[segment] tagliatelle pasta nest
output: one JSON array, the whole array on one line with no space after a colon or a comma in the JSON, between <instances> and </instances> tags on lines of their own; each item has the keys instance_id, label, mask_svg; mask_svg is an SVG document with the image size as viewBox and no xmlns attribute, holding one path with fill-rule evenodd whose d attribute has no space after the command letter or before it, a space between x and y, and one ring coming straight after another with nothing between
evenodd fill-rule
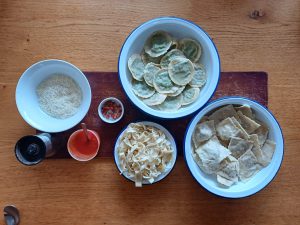
<instances>
[{"instance_id":1,"label":"tagliatelle pasta nest","mask_svg":"<svg viewBox=\"0 0 300 225\"><path fill-rule=\"evenodd\" d=\"M157 177L167 170L168 166L172 159L174 149L172 147L170 142L167 138L163 131L155 127L147 125L140 123L130 123L121 136L118 147L117 148L120 166L121 168L121 173L125 174L129 178L134 179L136 187L141 187L144 179L150 183L153 183Z\"/></svg>"}]
</instances>

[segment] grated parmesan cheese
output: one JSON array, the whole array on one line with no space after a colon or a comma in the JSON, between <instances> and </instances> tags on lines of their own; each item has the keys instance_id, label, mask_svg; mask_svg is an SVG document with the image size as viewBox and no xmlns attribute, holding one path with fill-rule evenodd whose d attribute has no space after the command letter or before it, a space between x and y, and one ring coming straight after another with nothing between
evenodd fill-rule
<instances>
[{"instance_id":1,"label":"grated parmesan cheese","mask_svg":"<svg viewBox=\"0 0 300 225\"><path fill-rule=\"evenodd\" d=\"M82 92L80 88L76 82L71 78L67 76L59 74L54 74L49 78L41 82L38 86L36 90L37 95L40 108L46 113L51 116L58 119L64 119L73 116L78 110L81 104L82 100Z\"/></svg>"}]
</instances>

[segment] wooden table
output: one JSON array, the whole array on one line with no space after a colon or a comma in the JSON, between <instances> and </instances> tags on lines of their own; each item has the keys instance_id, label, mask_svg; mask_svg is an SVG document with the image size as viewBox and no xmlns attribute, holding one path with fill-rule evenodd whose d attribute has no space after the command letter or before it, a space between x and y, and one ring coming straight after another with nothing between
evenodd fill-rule
<instances>
[{"instance_id":1,"label":"wooden table","mask_svg":"<svg viewBox=\"0 0 300 225\"><path fill-rule=\"evenodd\" d=\"M295 0L275 1L237 1L233 0L221 1L214 0L164 1L110 0L106 1L92 0L45 0L0 0L0 192L0 208L7 204L14 204L21 210L22 224L60 224L80 225L85 224L171 224L231 224L252 224L300 224L300 177L299 173L300 119L300 2ZM163 15L179 16L193 21L202 26L213 38L219 50L223 71L267 71L269 75L269 106L281 124L285 138L285 157L280 172L270 185L259 193L246 199L232 200L215 197L200 187L189 173L182 157L180 157L173 172L164 181L152 186L137 189L118 174L112 159L96 159L88 163L80 163L73 160L47 160L38 166L27 168L18 163L13 155L13 148L17 139L26 134L30 134L35 131L25 123L18 113L15 105L14 94L17 81L24 70L33 63L42 59L57 58L69 61L83 70L96 71L116 71L119 51L124 40L131 30L144 21Z\"/></svg>"}]
</instances>

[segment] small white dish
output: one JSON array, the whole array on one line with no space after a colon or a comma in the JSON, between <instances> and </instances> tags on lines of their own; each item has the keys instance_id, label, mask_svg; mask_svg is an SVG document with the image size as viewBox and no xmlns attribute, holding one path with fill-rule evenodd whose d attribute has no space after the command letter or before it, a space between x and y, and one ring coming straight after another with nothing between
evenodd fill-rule
<instances>
[{"instance_id":1,"label":"small white dish","mask_svg":"<svg viewBox=\"0 0 300 225\"><path fill-rule=\"evenodd\" d=\"M38 62L29 67L21 76L18 82L15 95L17 108L20 114L27 123L36 129L47 132L61 132L72 128L82 120L88 111L91 103L91 89L87 79L80 69L66 61L53 59ZM44 112L39 105L36 90L37 86L44 80L53 75L54 74L62 74L71 77L80 87L83 95L82 102L76 114L66 119L59 119L52 117Z\"/></svg>"},{"instance_id":2,"label":"small white dish","mask_svg":"<svg viewBox=\"0 0 300 225\"><path fill-rule=\"evenodd\" d=\"M172 170L176 162L177 156L177 150L176 143L173 137L169 131L165 128L159 124L153 122L147 121L142 121L138 123L144 123L142 124L152 126L161 130L162 131L163 131L167 138L169 140L174 151L173 150L173 155L172 160L167 166L165 171L157 177L155 179L153 183L152 184L153 184L160 181L166 177ZM121 138L127 126L123 129L123 130L119 135L115 143L114 152L114 160L118 170L121 174L121 167L119 161L118 153L117 148L119 144ZM123 171L122 175L127 179L133 182L134 182L133 178L128 177L127 173ZM142 184L144 185L151 184L150 182L146 180L143 179Z\"/></svg>"},{"instance_id":3,"label":"small white dish","mask_svg":"<svg viewBox=\"0 0 300 225\"><path fill-rule=\"evenodd\" d=\"M187 129L184 141L184 156L188 167L192 175L198 183L208 191L216 195L229 198L243 198L254 194L258 192L268 185L273 180L277 173L283 160L284 148L284 142L281 129L277 121L270 111L257 102L243 97L225 97L209 103L196 115L189 125ZM271 163L260 171L248 181L244 183L240 181L229 188L220 187L217 182L215 177L205 174L199 167L194 160L191 153L192 151L192 134L197 124L205 114L209 114L212 110L229 104L238 105L249 105L256 115L256 118L266 124L269 128L269 134L268 138L276 142L276 148Z\"/></svg>"},{"instance_id":4,"label":"small white dish","mask_svg":"<svg viewBox=\"0 0 300 225\"><path fill-rule=\"evenodd\" d=\"M103 99L100 103L98 107L98 113L99 117L105 122L108 123L115 123L119 121L120 121L124 114L124 107L122 102L118 99L114 97L110 97ZM116 119L107 119L103 114L101 110L102 110L102 108L108 101L112 101L115 102L121 106L121 115Z\"/></svg>"},{"instance_id":5,"label":"small white dish","mask_svg":"<svg viewBox=\"0 0 300 225\"><path fill-rule=\"evenodd\" d=\"M209 35L199 26L194 23L184 19L173 17L159 17L146 22L137 27L126 39L121 49L119 57L118 68L119 76L121 84L126 94L135 106L144 112L155 117L169 119L184 117L193 113L205 105L215 92L219 81L220 73L220 61L217 49ZM200 97L195 102L188 106L180 108L180 109L174 112L164 112L150 107L144 104L134 93L131 86L132 76L127 65L129 57L134 54L140 54L147 39L152 33L159 30L166 31L176 38L180 39L183 38L191 38L198 41L202 47L202 55L199 62L205 66L207 73L207 81L205 85L201 90Z\"/></svg>"}]
</instances>

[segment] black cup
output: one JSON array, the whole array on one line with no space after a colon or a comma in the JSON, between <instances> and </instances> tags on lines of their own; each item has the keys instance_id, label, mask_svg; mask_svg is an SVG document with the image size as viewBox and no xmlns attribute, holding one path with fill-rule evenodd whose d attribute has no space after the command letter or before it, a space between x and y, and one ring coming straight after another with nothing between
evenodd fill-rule
<instances>
[{"instance_id":1,"label":"black cup","mask_svg":"<svg viewBox=\"0 0 300 225\"><path fill-rule=\"evenodd\" d=\"M42 133L44 134L34 135L30 135L22 137L16 144L15 147L15 154L18 161L25 165L30 166L35 165L39 163L44 160L47 156L53 155L52 148L51 140L51 136L48 134Z\"/></svg>"}]
</instances>

